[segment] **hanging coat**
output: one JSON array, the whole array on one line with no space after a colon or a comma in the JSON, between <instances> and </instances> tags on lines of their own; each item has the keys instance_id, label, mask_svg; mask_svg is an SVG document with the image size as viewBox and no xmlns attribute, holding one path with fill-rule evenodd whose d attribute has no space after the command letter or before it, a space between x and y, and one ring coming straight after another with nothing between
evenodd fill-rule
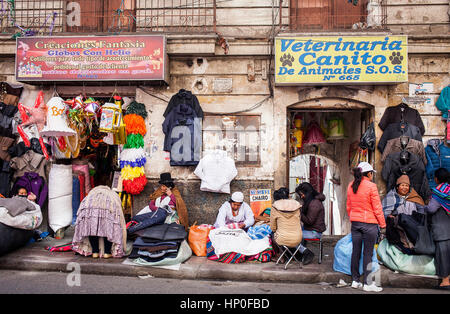
<instances>
[{"instance_id":1,"label":"hanging coat","mask_svg":"<svg viewBox=\"0 0 450 314\"><path fill-rule=\"evenodd\" d=\"M198 117L194 109L185 103L180 103L169 112L162 125L165 136L164 145L164 151L170 152L170 166L188 166L197 165L199 162L202 148L202 134L201 117Z\"/></svg>"},{"instance_id":2,"label":"hanging coat","mask_svg":"<svg viewBox=\"0 0 450 314\"><path fill-rule=\"evenodd\" d=\"M166 109L163 115L165 117L177 106L182 103L189 105L195 112L197 117L203 118L204 114L202 109L196 96L191 93L191 92L184 89L180 89L178 93L172 96Z\"/></svg>"},{"instance_id":3,"label":"hanging coat","mask_svg":"<svg viewBox=\"0 0 450 314\"><path fill-rule=\"evenodd\" d=\"M383 153L388 141L397 138L401 136L407 136L418 141L422 141L422 137L420 129L414 125L409 123L405 123L403 129L401 128L402 124L400 123L390 123L384 131L377 146L381 153Z\"/></svg>"},{"instance_id":4,"label":"hanging coat","mask_svg":"<svg viewBox=\"0 0 450 314\"><path fill-rule=\"evenodd\" d=\"M424 200L428 200L429 196L431 195L428 183L426 179L426 173L424 164L422 160L416 155L412 153L408 154L410 155L409 161L405 164L402 164L400 158L401 152L391 154L387 157L382 169L382 176L386 183L387 190L395 189L396 182L399 177L403 174L408 175L411 185Z\"/></svg>"},{"instance_id":5,"label":"hanging coat","mask_svg":"<svg viewBox=\"0 0 450 314\"><path fill-rule=\"evenodd\" d=\"M427 146L425 148L425 152L427 160L426 172L429 185L430 189L431 189L437 186L434 180L434 174L437 169L442 168L450 169L450 147L448 147L439 139L432 139L427 142Z\"/></svg>"},{"instance_id":6,"label":"hanging coat","mask_svg":"<svg viewBox=\"0 0 450 314\"><path fill-rule=\"evenodd\" d=\"M402 116L405 123L411 124L419 128L421 136L425 134L425 128L419 112L415 109L414 109L403 103L399 104L399 105L386 108L386 109L378 125L381 130L385 131L388 126L393 123L398 123L402 121ZM403 116L402 115L402 108L403 110Z\"/></svg>"}]
</instances>

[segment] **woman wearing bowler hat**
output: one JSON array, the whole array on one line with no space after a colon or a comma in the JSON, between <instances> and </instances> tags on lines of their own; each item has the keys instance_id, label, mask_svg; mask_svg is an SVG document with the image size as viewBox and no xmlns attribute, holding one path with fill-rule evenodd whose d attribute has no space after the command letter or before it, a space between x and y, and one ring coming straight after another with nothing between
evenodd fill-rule
<instances>
[{"instance_id":1,"label":"woman wearing bowler hat","mask_svg":"<svg viewBox=\"0 0 450 314\"><path fill-rule=\"evenodd\" d=\"M155 192L150 195L150 199L149 208L154 211L159 207L163 207L167 205L177 212L179 219L179 223L183 225L186 229L186 231L189 226L188 221L187 209L179 191L176 187L170 173L161 173L159 182L160 186Z\"/></svg>"}]
</instances>

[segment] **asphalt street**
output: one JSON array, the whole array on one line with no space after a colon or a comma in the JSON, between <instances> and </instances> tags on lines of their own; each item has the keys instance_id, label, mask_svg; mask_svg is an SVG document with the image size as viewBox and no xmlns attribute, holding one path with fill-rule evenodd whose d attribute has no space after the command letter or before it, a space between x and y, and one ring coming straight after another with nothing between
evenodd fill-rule
<instances>
[{"instance_id":1,"label":"asphalt street","mask_svg":"<svg viewBox=\"0 0 450 314\"><path fill-rule=\"evenodd\" d=\"M148 275L133 277L78 274L74 268L73 271L68 273L58 272L41 272L0 270L0 294L134 294L194 294L198 295L219 294L249 294L253 295L276 294L365 294L375 294L365 292L347 287L338 287L334 284L324 282L313 284L280 283L266 282L220 281L196 280L184 280L164 278L156 278ZM385 288L381 294L438 294L447 293L432 289L419 289Z\"/></svg>"}]
</instances>

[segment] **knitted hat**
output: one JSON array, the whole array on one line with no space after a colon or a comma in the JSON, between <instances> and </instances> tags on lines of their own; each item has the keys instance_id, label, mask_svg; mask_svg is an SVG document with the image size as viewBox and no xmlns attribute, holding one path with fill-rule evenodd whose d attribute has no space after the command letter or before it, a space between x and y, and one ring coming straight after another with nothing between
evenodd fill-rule
<instances>
[{"instance_id":1,"label":"knitted hat","mask_svg":"<svg viewBox=\"0 0 450 314\"><path fill-rule=\"evenodd\" d=\"M406 175L402 175L397 179L396 184L397 185L402 184L402 183L410 185L410 180L408 176Z\"/></svg>"}]
</instances>

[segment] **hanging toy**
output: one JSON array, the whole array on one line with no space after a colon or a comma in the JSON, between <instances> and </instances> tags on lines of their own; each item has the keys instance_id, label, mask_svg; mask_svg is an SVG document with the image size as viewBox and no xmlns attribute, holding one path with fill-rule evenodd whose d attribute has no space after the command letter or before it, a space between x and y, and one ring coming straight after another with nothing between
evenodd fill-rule
<instances>
[{"instance_id":1,"label":"hanging toy","mask_svg":"<svg viewBox=\"0 0 450 314\"><path fill-rule=\"evenodd\" d=\"M45 104L43 98L43 91L40 91L37 96L35 102L34 107L30 108L25 106L20 103L18 104L18 108L21 115L22 123L18 127L18 132L23 140L26 146L30 147L31 143L29 137L22 128L29 125L35 125L39 134L43 130L46 123L47 106ZM44 143L43 138L39 135L39 141L42 151L44 155L47 160L49 159L49 155Z\"/></svg>"}]
</instances>

